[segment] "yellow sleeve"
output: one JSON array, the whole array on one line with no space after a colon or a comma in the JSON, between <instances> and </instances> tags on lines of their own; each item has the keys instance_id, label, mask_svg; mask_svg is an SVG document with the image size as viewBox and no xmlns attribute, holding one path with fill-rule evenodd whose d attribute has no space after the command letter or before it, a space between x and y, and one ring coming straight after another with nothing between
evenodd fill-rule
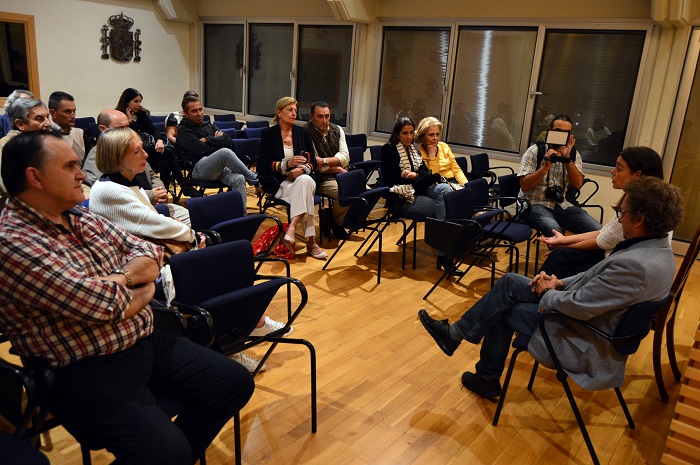
<instances>
[{"instance_id":1,"label":"yellow sleeve","mask_svg":"<svg viewBox=\"0 0 700 465\"><path fill-rule=\"evenodd\" d=\"M467 179L465 175L462 171L460 167L457 163L453 154L450 148L446 143L440 142L439 144L440 148L444 151L445 156L449 161L450 170L458 183L462 185L467 184Z\"/></svg>"}]
</instances>

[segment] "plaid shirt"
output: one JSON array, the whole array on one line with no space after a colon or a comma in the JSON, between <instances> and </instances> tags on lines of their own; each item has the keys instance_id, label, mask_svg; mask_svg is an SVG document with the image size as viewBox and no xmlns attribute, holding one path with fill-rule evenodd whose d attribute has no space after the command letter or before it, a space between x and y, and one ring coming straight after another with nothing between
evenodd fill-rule
<instances>
[{"instance_id":1,"label":"plaid shirt","mask_svg":"<svg viewBox=\"0 0 700 465\"><path fill-rule=\"evenodd\" d=\"M547 182L547 175L538 183L532 191L524 192L521 190L519 195L526 198L533 204L537 204L542 205L550 209L554 209L555 203L554 199L547 199L545 193L548 186L559 186L563 188L565 193L568 183L568 174L565 167L562 163L554 163L549 171L549 182ZM522 157L519 170L516 176L521 177L534 173L538 169L537 162L538 145L535 144L528 148ZM577 152L576 160L574 163L578 170L583 174L581 154ZM559 205L565 209L573 205L566 200ZM540 166L545 162L544 157Z\"/></svg>"},{"instance_id":2,"label":"plaid shirt","mask_svg":"<svg viewBox=\"0 0 700 465\"><path fill-rule=\"evenodd\" d=\"M153 314L148 305L130 319L124 319L124 313L132 301L131 291L125 285L101 279L133 258L141 256L151 257L161 262L162 251L159 247L130 235L84 209L76 207L64 213L74 232L50 221L18 199L10 199L0 218L0 326L20 355L41 358L52 366L63 366L87 357L118 352L131 346L140 339L149 335L153 329Z\"/></svg>"}]
</instances>

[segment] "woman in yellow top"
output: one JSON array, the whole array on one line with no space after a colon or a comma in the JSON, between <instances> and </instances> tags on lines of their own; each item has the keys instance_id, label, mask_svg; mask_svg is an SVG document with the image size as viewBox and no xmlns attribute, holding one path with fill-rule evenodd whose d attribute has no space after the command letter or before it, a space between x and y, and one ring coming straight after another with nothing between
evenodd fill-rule
<instances>
[{"instance_id":1,"label":"woman in yellow top","mask_svg":"<svg viewBox=\"0 0 700 465\"><path fill-rule=\"evenodd\" d=\"M436 117L425 117L420 121L416 130L416 137L420 144L419 147L422 159L431 173L438 173L450 182L455 182L463 186L467 182L467 178L457 163L451 150L447 144L439 140L443 125Z\"/></svg>"}]
</instances>

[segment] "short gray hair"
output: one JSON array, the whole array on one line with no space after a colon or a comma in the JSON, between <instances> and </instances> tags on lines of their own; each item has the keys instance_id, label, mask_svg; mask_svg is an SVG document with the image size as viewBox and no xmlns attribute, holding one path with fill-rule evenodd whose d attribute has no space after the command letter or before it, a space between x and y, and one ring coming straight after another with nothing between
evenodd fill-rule
<instances>
[{"instance_id":1,"label":"short gray hair","mask_svg":"<svg viewBox=\"0 0 700 465\"><path fill-rule=\"evenodd\" d=\"M29 98L34 98L34 95L30 90L19 89L14 91L8 96L4 105L4 109L6 112L12 103L18 99L23 98L27 98L27 97L21 97L24 95L28 95Z\"/></svg>"},{"instance_id":2,"label":"short gray hair","mask_svg":"<svg viewBox=\"0 0 700 465\"><path fill-rule=\"evenodd\" d=\"M39 99L27 98L19 98L8 108L7 113L12 124L14 125L14 121L18 119L22 122L27 123L30 110L38 106L46 107L44 103Z\"/></svg>"}]
</instances>

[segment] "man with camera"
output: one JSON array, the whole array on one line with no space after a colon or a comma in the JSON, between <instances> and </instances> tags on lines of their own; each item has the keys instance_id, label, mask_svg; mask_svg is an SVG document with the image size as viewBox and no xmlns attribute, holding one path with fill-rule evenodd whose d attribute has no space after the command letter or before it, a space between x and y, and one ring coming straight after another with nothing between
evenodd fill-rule
<instances>
[{"instance_id":1,"label":"man with camera","mask_svg":"<svg viewBox=\"0 0 700 465\"><path fill-rule=\"evenodd\" d=\"M577 234L601 229L603 226L582 209L573 204L577 190L583 185L582 161L574 146L575 142L572 132L573 125L569 115L557 115L550 124L545 143L539 142L529 147L522 158L518 174L522 195L530 201L530 208L526 213L524 218L531 227L540 231L546 236L552 236L555 230L563 234L565 229Z\"/></svg>"}]
</instances>

